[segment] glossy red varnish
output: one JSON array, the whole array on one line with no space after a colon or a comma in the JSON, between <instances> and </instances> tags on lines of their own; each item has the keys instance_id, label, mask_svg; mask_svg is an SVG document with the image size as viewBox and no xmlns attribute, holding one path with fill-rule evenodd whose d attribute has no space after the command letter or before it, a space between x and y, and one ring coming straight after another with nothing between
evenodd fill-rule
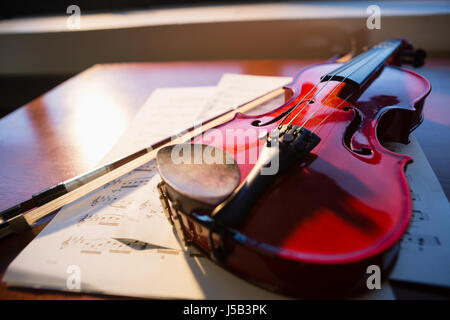
<instances>
[{"instance_id":1,"label":"glossy red varnish","mask_svg":"<svg viewBox=\"0 0 450 320\"><path fill-rule=\"evenodd\" d=\"M403 141L420 117L421 109L415 107L421 106L430 89L428 81L415 73L399 68L387 66L355 102L343 102L344 85L332 81L314 97L314 103L307 106L292 124L301 125L312 114L311 120L306 124L306 128L313 130L320 136L321 141L304 164L297 165L281 176L257 203L239 231L253 241L247 245L255 249L294 261L322 264L341 264L361 261L380 254L398 242L408 226L411 213L411 197L404 173L405 165L411 160L408 156L392 153L381 145L379 139L383 132L377 132L377 126L391 110L404 110L404 118L395 117L383 128L391 128L395 134L386 134L389 139ZM266 123L294 105L319 82L319 77L337 68L337 64L327 64L310 67L300 73L286 89L291 91L291 98L277 110L258 116L239 114L232 120L216 128L222 137L226 137L226 130L272 130L278 126L279 121L267 126L257 128L251 123L256 120ZM251 135L244 141L236 142L219 140L217 131L211 130L195 141L223 148L240 160L244 154L247 162L239 164L243 181L253 166L249 161L249 156L262 147L257 134ZM345 141L345 133L353 126L349 141ZM363 148L371 150L370 154L357 153ZM298 113L303 106L294 111L288 120ZM314 92L321 90L322 84ZM358 113L360 120L354 116Z\"/></svg>"}]
</instances>

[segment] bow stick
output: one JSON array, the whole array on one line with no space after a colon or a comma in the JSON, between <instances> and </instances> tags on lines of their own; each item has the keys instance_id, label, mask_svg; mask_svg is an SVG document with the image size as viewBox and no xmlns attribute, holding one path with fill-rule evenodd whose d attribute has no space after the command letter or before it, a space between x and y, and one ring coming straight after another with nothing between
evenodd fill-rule
<instances>
[{"instance_id":1,"label":"bow stick","mask_svg":"<svg viewBox=\"0 0 450 320\"><path fill-rule=\"evenodd\" d=\"M215 127L232 119L237 112L244 113L253 109L279 96L284 93L283 88L279 88L261 96L234 109L225 112L208 120L201 127L192 127L183 131L184 133L180 135L175 135L162 140L150 146L118 160L46 189L34 195L29 199L19 204L0 212L0 238L15 233L19 233L28 229L40 219L71 203L102 186L147 163L154 159L158 150L164 146L184 142L207 130Z\"/></svg>"}]
</instances>

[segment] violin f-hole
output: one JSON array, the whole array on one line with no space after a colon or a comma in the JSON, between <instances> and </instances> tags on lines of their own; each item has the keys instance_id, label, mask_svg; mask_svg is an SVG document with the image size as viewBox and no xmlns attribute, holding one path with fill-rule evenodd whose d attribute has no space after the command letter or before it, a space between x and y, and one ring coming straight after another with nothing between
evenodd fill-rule
<instances>
[{"instance_id":1,"label":"violin f-hole","mask_svg":"<svg viewBox=\"0 0 450 320\"><path fill-rule=\"evenodd\" d=\"M354 118L353 118L344 135L344 143L348 149L357 154L367 156L373 154L373 152L370 148L364 147L359 148L355 148L353 144L352 143L353 138L358 129L359 129L362 122L362 116L360 112L360 111L355 108L351 107L345 107L341 110L348 111L349 111L353 110L354 114Z\"/></svg>"}]
</instances>

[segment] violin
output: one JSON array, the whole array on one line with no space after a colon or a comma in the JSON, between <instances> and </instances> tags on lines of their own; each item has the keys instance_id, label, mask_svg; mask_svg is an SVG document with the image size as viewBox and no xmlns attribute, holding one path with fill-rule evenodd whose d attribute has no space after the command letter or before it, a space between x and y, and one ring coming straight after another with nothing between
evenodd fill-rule
<instances>
[{"instance_id":1,"label":"violin","mask_svg":"<svg viewBox=\"0 0 450 320\"><path fill-rule=\"evenodd\" d=\"M425 98L430 92L430 84L425 78L400 66L404 61L419 67L425 58L424 51L414 51L406 40L388 40L374 47L345 63L328 63L309 66L298 73L290 84L284 87L285 104L261 115L236 114L231 120L199 133L187 141L161 148L156 155L157 167L162 180L158 187L163 207L169 220L174 226L180 241L190 249L199 251L226 269L245 279L270 290L297 297L332 296L347 294L365 287L370 265L377 265L385 275L392 266L399 251L399 242L407 229L411 217L412 203L405 172L411 157L389 151L382 144L393 141L408 143L408 136L421 122Z\"/></svg>"}]
</instances>

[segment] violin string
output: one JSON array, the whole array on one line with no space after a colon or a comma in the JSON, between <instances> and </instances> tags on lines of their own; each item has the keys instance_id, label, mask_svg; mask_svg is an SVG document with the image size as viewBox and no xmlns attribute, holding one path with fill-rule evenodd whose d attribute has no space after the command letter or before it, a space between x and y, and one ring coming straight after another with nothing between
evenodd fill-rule
<instances>
[{"instance_id":1,"label":"violin string","mask_svg":"<svg viewBox=\"0 0 450 320\"><path fill-rule=\"evenodd\" d=\"M321 104L321 106L309 116L297 130L298 131L299 131L304 128L304 127L312 118L317 112L323 108L326 102L341 84L351 75L355 72L361 68L358 68L354 70L349 74L332 90ZM383 51L381 50L375 55L377 56L383 53ZM295 117L290 121L292 122L296 117ZM345 98L348 99L349 97ZM378 48L379 47L375 48L378 49Z\"/></svg>"},{"instance_id":2,"label":"violin string","mask_svg":"<svg viewBox=\"0 0 450 320\"><path fill-rule=\"evenodd\" d=\"M301 100L301 101L296 104L283 118L279 125L279 128L294 110L301 105L308 96L321 82L319 81ZM344 69L340 70L340 72L347 70L349 68L355 64L360 62L364 59L365 59L369 52L369 50L368 50L355 58L346 65ZM311 99L308 99L308 102L315 98L322 90L322 89L326 87L331 80L338 72L337 69L330 77L322 88L317 92L315 94ZM308 104L305 104L302 109L298 112L296 117L305 109ZM290 121L289 125L293 122L291 121ZM323 78L322 76L321 79Z\"/></svg>"},{"instance_id":3,"label":"violin string","mask_svg":"<svg viewBox=\"0 0 450 320\"><path fill-rule=\"evenodd\" d=\"M311 113L311 114L307 119L297 130L298 131L300 131L304 126L312 117L318 110L315 110L317 111ZM326 99L328 99L333 92L346 80L348 76L347 76L341 80L337 86L333 89ZM288 125L290 125L299 115L298 113L296 116L292 118ZM319 108L320 110L320 107Z\"/></svg>"},{"instance_id":4,"label":"violin string","mask_svg":"<svg viewBox=\"0 0 450 320\"><path fill-rule=\"evenodd\" d=\"M305 104L298 112L296 116L302 112L318 94L327 86L330 81L337 73L337 72L333 74L327 81L314 95L314 96L307 100ZM304 101L311 91L312 91L322 82L318 82L298 104L284 117L279 126L281 126L283 123L294 110ZM291 121L287 124L290 125L291 125L292 121Z\"/></svg>"},{"instance_id":5,"label":"violin string","mask_svg":"<svg viewBox=\"0 0 450 320\"><path fill-rule=\"evenodd\" d=\"M281 126L288 117L306 98L321 82L319 81L302 99L299 103L296 104L294 108L287 113L283 118L279 126ZM352 66L357 63L363 60L368 53L370 51L366 51L355 58L342 69L341 72L344 71ZM331 80L338 72L338 70L336 70L330 77L322 88L317 92L315 94L311 99L308 99L308 102L315 98L321 91L322 89L326 87ZM296 114L300 114L305 108L308 104L307 104ZM288 124L291 124L292 120L291 122ZM322 79L323 77L319 78Z\"/></svg>"},{"instance_id":6,"label":"violin string","mask_svg":"<svg viewBox=\"0 0 450 320\"><path fill-rule=\"evenodd\" d=\"M319 123L311 132L312 133L314 133L323 123L327 119L337 110L338 110L340 106L348 100L353 93L350 93L337 107L333 109L333 111L328 114L327 115L324 119L322 119Z\"/></svg>"},{"instance_id":7,"label":"violin string","mask_svg":"<svg viewBox=\"0 0 450 320\"><path fill-rule=\"evenodd\" d=\"M321 109L323 105L335 91L351 74L349 74L349 75L343 78L335 88L331 91L322 104L316 111L312 112L309 116L297 130L298 131L299 131L304 128L304 127L315 114ZM289 125L292 121L296 120L294 119L299 115L297 115L290 121Z\"/></svg>"},{"instance_id":8,"label":"violin string","mask_svg":"<svg viewBox=\"0 0 450 320\"><path fill-rule=\"evenodd\" d=\"M333 109L333 111L326 115L318 124L311 132L312 133L313 133L329 118L335 111L339 109L340 106L348 100L353 93L350 93L337 107ZM377 48L378 48L378 46L374 47Z\"/></svg>"},{"instance_id":9,"label":"violin string","mask_svg":"<svg viewBox=\"0 0 450 320\"><path fill-rule=\"evenodd\" d=\"M315 84L315 85L302 99L302 100L295 105L294 108L285 115L279 125L280 127L289 116L297 107L301 105L306 98L321 82L319 80L319 82ZM307 101L308 103L303 106L298 113L301 113L304 109L309 103L313 99L314 99L317 94L329 83L331 79L337 72L336 73L332 75L322 87L312 98Z\"/></svg>"}]
</instances>

